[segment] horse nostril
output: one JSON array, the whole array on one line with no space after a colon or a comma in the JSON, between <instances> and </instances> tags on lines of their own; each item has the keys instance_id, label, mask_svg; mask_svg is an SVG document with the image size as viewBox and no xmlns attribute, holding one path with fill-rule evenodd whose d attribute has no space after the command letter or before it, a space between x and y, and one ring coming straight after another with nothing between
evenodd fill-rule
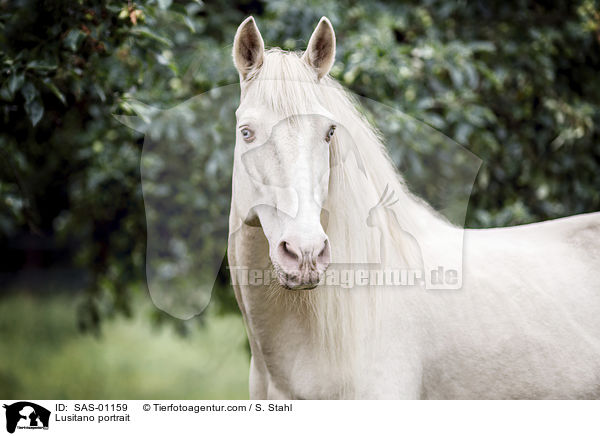
<instances>
[{"instance_id":1,"label":"horse nostril","mask_svg":"<svg viewBox=\"0 0 600 436\"><path fill-rule=\"evenodd\" d=\"M280 243L281 253L295 261L299 261L300 259L299 253L297 251L290 243L286 241L283 241Z\"/></svg>"},{"instance_id":2,"label":"horse nostril","mask_svg":"<svg viewBox=\"0 0 600 436\"><path fill-rule=\"evenodd\" d=\"M324 240L324 244L322 249L319 253L317 257L317 259L318 263L325 264L329 264L330 259L329 244L328 239Z\"/></svg>"},{"instance_id":3,"label":"horse nostril","mask_svg":"<svg viewBox=\"0 0 600 436\"><path fill-rule=\"evenodd\" d=\"M318 238L312 238L312 240L304 241L289 237L280 240L274 255L274 262L287 274L298 272L304 274L314 271L322 271L327 268L330 262L330 248L327 238L322 239ZM320 240L320 243L315 242Z\"/></svg>"},{"instance_id":4,"label":"horse nostril","mask_svg":"<svg viewBox=\"0 0 600 436\"><path fill-rule=\"evenodd\" d=\"M291 257L298 259L298 257L291 249L290 251L289 245L287 242L283 242L283 248L285 253Z\"/></svg>"}]
</instances>

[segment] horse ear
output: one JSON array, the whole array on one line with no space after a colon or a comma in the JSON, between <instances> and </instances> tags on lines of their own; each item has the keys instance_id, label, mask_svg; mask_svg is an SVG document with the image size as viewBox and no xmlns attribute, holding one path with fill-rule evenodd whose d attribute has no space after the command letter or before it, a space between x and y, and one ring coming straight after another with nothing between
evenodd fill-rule
<instances>
[{"instance_id":1,"label":"horse ear","mask_svg":"<svg viewBox=\"0 0 600 436\"><path fill-rule=\"evenodd\" d=\"M233 57L234 63L240 75L240 79L243 80L253 71L262 65L264 54L264 42L252 15L241 23L237 30L234 41L233 48Z\"/></svg>"},{"instance_id":2,"label":"horse ear","mask_svg":"<svg viewBox=\"0 0 600 436\"><path fill-rule=\"evenodd\" d=\"M322 17L318 24L309 41L307 49L302 58L317 71L319 79L328 74L334 62L336 45L335 34L332 26L330 22L326 17Z\"/></svg>"}]
</instances>

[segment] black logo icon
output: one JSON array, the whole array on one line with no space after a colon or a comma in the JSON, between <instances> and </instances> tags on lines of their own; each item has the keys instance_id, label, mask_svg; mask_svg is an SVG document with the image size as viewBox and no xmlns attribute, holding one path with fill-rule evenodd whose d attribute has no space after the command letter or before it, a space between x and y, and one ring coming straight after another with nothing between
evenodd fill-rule
<instances>
[{"instance_id":1,"label":"black logo icon","mask_svg":"<svg viewBox=\"0 0 600 436\"><path fill-rule=\"evenodd\" d=\"M14 433L16 428L23 429L48 429L51 412L43 407L31 402L22 401L7 405L2 405L6 410L6 428L9 433Z\"/></svg>"}]
</instances>

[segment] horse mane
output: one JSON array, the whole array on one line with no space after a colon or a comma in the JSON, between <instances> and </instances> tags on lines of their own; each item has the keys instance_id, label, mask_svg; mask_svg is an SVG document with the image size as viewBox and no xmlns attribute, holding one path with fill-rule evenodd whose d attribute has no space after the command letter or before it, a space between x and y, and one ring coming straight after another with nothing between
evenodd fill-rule
<instances>
[{"instance_id":1,"label":"horse mane","mask_svg":"<svg viewBox=\"0 0 600 436\"><path fill-rule=\"evenodd\" d=\"M301 58L301 53L270 49L265 52L263 64L249 75L247 81L242 84L242 97L259 101L284 118L311 113L317 102L336 117L339 124L330 146L330 162L329 197L325 207L329 215L326 231L330 241L332 251L330 268L335 265L373 264L379 262L379 236L365 224L369 209L378 204L386 188L394 192L399 201L386 207L393 211L396 219L386 216L382 230L395 249L387 263L397 268L406 267L423 254L415 252L414 246L403 241L407 232L418 241L423 252L429 250L435 234L436 248L444 240L444 236L455 228L423 201L411 193L390 158L380 134L360 111L357 99L349 93L333 78L326 76L318 80L316 74ZM391 295L380 286L371 286L348 289L324 284L311 291L288 291L273 282L270 288L270 301L274 304L286 305L291 311L302 312L316 339L328 353L331 363L340 369L340 378L351 381L358 369L358 359L347 358L365 352L366 344L378 337L372 334L379 318L376 314Z\"/></svg>"}]
</instances>

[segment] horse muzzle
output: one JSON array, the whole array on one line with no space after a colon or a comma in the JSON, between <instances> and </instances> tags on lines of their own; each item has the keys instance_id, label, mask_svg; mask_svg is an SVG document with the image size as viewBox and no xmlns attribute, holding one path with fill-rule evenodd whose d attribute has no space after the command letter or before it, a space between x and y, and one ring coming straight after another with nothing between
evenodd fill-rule
<instances>
[{"instance_id":1,"label":"horse muzzle","mask_svg":"<svg viewBox=\"0 0 600 436\"><path fill-rule=\"evenodd\" d=\"M319 284L330 262L330 251L328 237L320 236L313 238L298 238L288 237L282 238L278 244L275 252L272 256L272 261L278 280L283 287L293 290L313 289Z\"/></svg>"}]
</instances>

